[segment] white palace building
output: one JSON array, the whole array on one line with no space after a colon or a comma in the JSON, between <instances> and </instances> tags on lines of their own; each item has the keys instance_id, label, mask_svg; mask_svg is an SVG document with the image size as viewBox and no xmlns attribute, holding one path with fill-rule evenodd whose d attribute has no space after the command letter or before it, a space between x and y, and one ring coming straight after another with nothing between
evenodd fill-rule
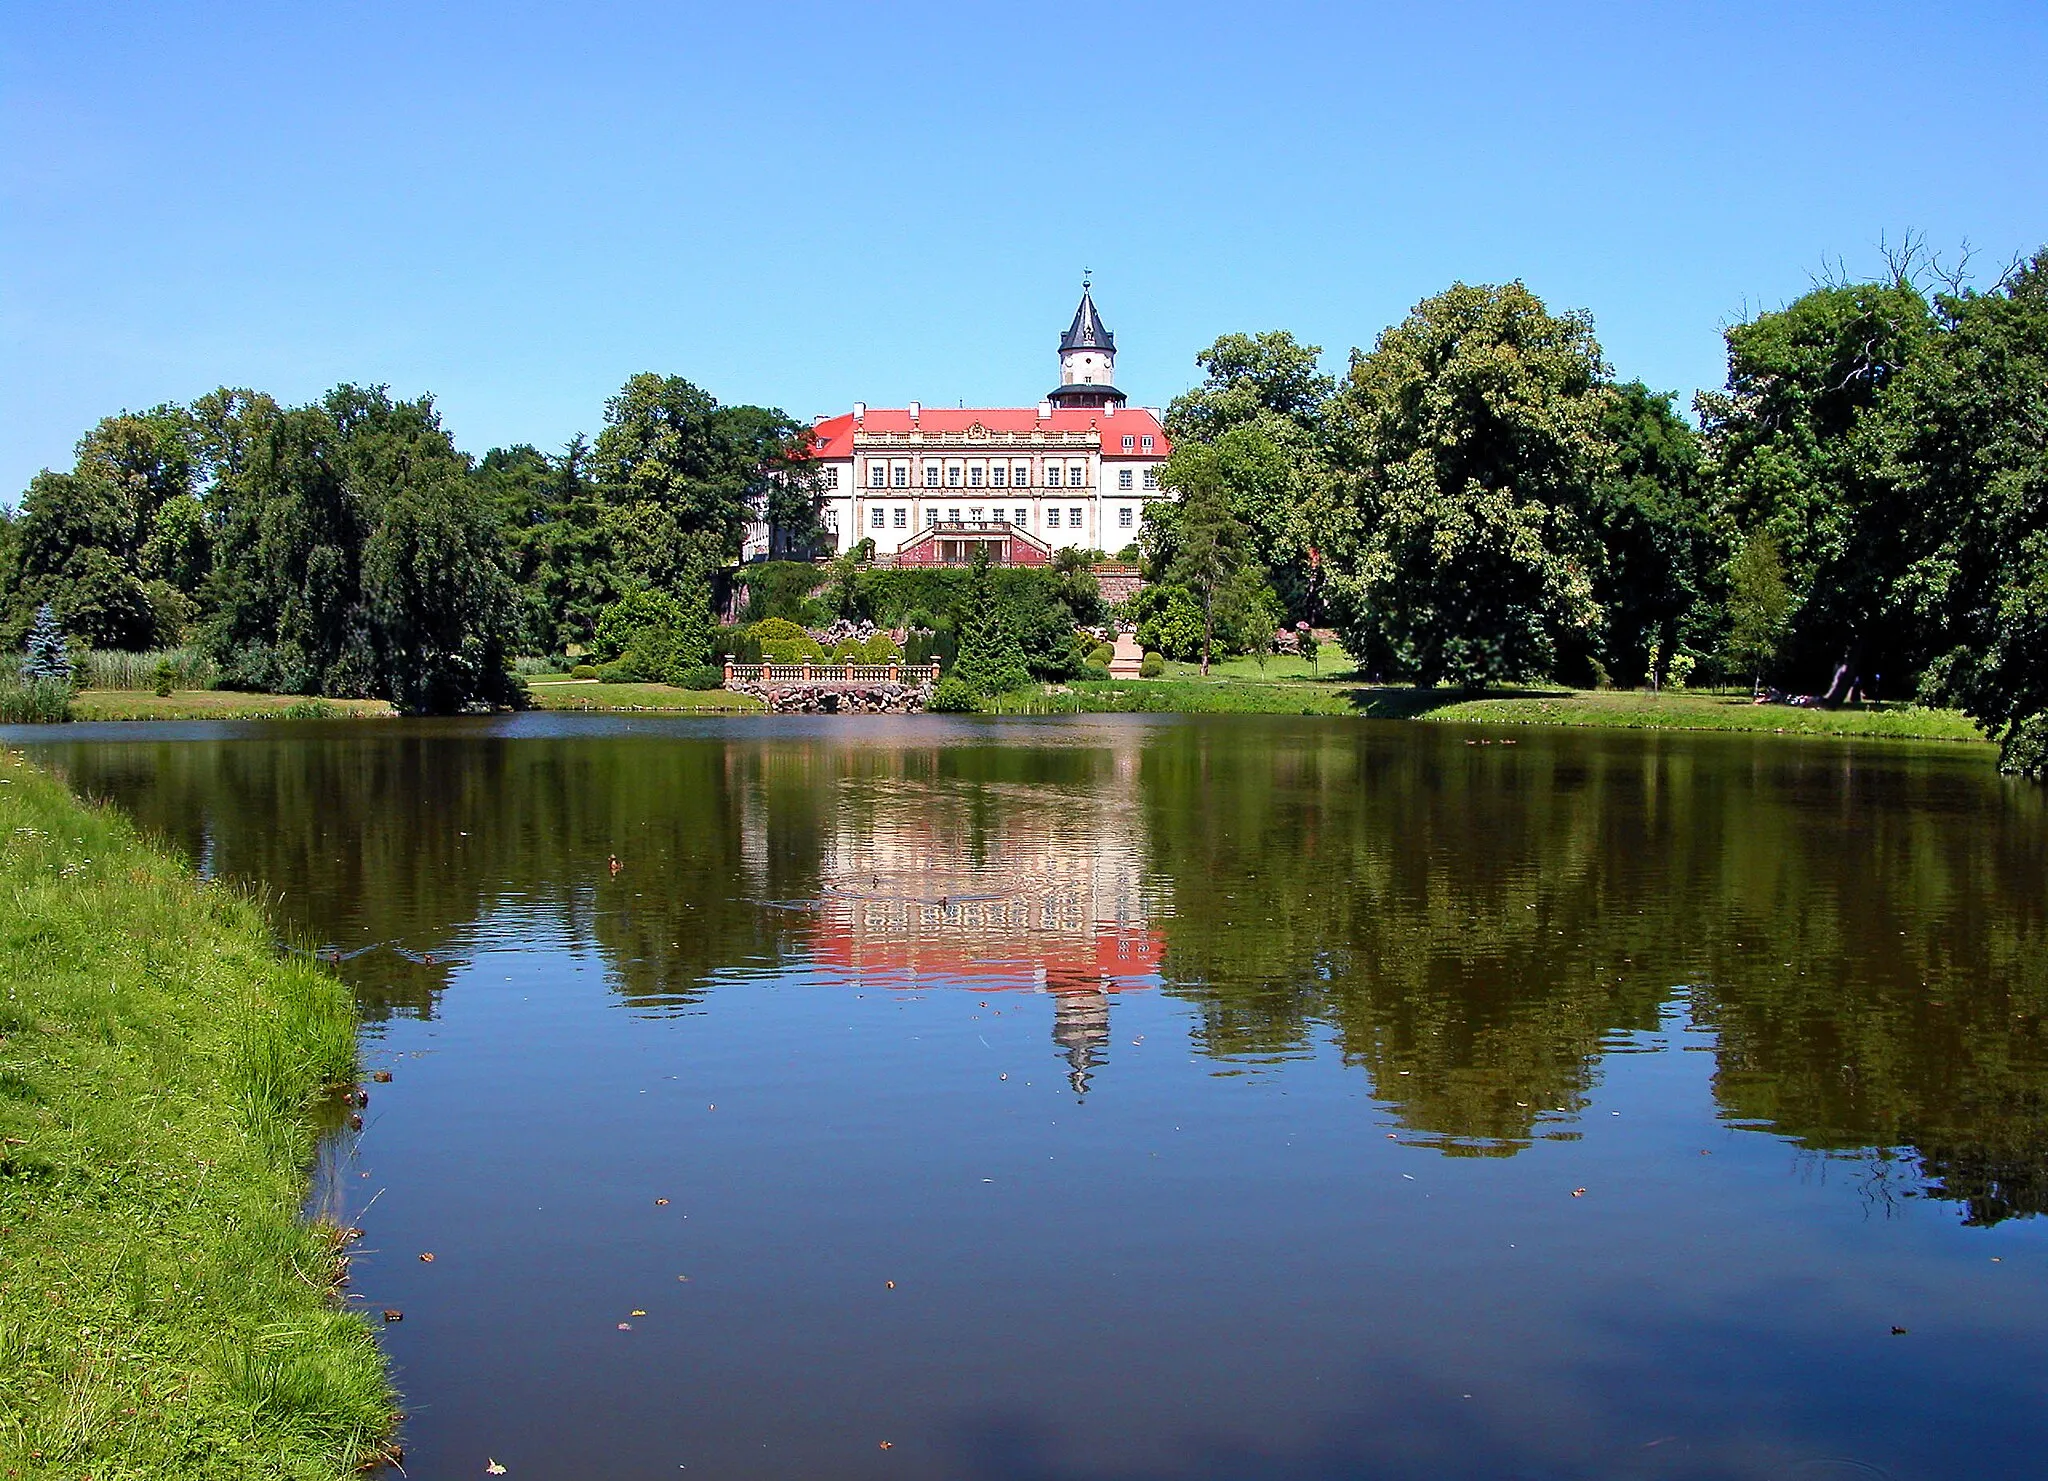
<instances>
[{"instance_id":1,"label":"white palace building","mask_svg":"<svg viewBox=\"0 0 2048 1481\"><path fill-rule=\"evenodd\" d=\"M1035 405L1019 408L875 408L857 402L849 413L817 420L812 453L821 468L826 492L825 521L831 549L843 551L871 538L878 558L897 564L958 564L970 559L981 544L1002 564L1044 565L1059 547L1077 547L1115 553L1137 540L1146 502L1163 497L1158 470L1172 450L1155 411L1131 407L1114 383L1115 339L1098 314L1086 281L1079 306L1059 345L1060 383ZM768 554L768 532L761 526L750 532L749 557Z\"/></svg>"}]
</instances>

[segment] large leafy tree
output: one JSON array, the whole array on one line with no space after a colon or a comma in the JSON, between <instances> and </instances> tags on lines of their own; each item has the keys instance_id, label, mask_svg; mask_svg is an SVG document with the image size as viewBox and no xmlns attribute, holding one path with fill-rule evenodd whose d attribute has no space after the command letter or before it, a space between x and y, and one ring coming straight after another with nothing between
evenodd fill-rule
<instances>
[{"instance_id":1,"label":"large leafy tree","mask_svg":"<svg viewBox=\"0 0 2048 1481\"><path fill-rule=\"evenodd\" d=\"M1578 311L1554 316L1524 284L1457 286L1420 303L1402 323L1383 332L1371 353L1354 352L1350 371L1332 403L1335 437L1350 471L1328 542L1330 589L1346 644L1374 673L1466 685L1537 679L1551 673L1561 646L1596 632L1602 615L1592 587L1597 553L1584 513L1609 460L1603 419L1613 399L1590 317Z\"/></svg>"},{"instance_id":2,"label":"large leafy tree","mask_svg":"<svg viewBox=\"0 0 2048 1481\"><path fill-rule=\"evenodd\" d=\"M1329 524L1331 479L1325 432L1328 406L1335 382L1318 369L1319 346L1299 344L1286 330L1251 335L1225 334L1195 358L1207 373L1203 384L1174 399L1166 413L1166 426L1176 446L1163 480L1168 487L1185 488L1196 482L1216 482L1224 490L1231 512L1247 531L1246 555L1280 596L1290 616L1312 620L1318 616L1321 533ZM1179 539L1174 505L1153 505L1142 542L1155 573L1163 574L1173 563Z\"/></svg>"},{"instance_id":3,"label":"large leafy tree","mask_svg":"<svg viewBox=\"0 0 2048 1481\"><path fill-rule=\"evenodd\" d=\"M1177 523L1177 548L1167 574L1168 581L1188 591L1201 612L1200 672L1207 676L1220 624L1226 636L1234 635L1238 616L1239 576L1246 566L1248 530L1232 509L1231 490L1213 457L1196 457L1174 471L1181 495Z\"/></svg>"},{"instance_id":4,"label":"large leafy tree","mask_svg":"<svg viewBox=\"0 0 2048 1481\"><path fill-rule=\"evenodd\" d=\"M1589 636L1598 661L1616 682L1629 687L1664 676L1651 673L1651 653L1669 656L1685 649L1704 651L1712 647L1710 595L1720 551L1705 505L1697 433L1673 408L1674 395L1654 392L1639 381L1616 385L1602 412L1600 430L1606 445L1607 467L1592 483L1584 520L1598 548L1593 570L1593 595L1602 612L1600 626ZM1561 657L1570 675L1573 642L1566 639Z\"/></svg>"},{"instance_id":5,"label":"large leafy tree","mask_svg":"<svg viewBox=\"0 0 2048 1481\"><path fill-rule=\"evenodd\" d=\"M978 543L970 571L968 595L962 609L958 653L950 675L976 697L991 697L1026 686L1031 678L1024 651L1009 622L998 593L986 546Z\"/></svg>"},{"instance_id":6,"label":"large leafy tree","mask_svg":"<svg viewBox=\"0 0 2048 1481\"><path fill-rule=\"evenodd\" d=\"M802 482L808 429L780 413L753 406L722 406L715 397L679 377L642 373L631 378L605 405L605 427L596 440L591 471L606 502L628 514L619 524L623 560L646 585L667 586L691 573L700 575L738 556L747 521L765 509L778 483Z\"/></svg>"},{"instance_id":7,"label":"large leafy tree","mask_svg":"<svg viewBox=\"0 0 2048 1481\"><path fill-rule=\"evenodd\" d=\"M406 710L446 710L506 696L502 659L515 616L496 522L428 398L395 402L384 388L343 385L316 406L261 413L212 493L216 530L206 641L232 682L301 694L382 695Z\"/></svg>"},{"instance_id":8,"label":"large leafy tree","mask_svg":"<svg viewBox=\"0 0 2048 1481\"><path fill-rule=\"evenodd\" d=\"M1961 292L1937 299L1937 328L1901 368L1860 430L1856 481L1882 529L1861 543L1894 552L1877 600L1884 624L1927 652L1922 695L1959 705L2004 742L2004 764L2015 771L2048 771L2048 249L2043 249L1985 294Z\"/></svg>"},{"instance_id":9,"label":"large leafy tree","mask_svg":"<svg viewBox=\"0 0 2048 1481\"><path fill-rule=\"evenodd\" d=\"M1754 530L1768 534L1782 555L1793 604L1785 662L1839 699L1850 693L1864 674L1909 670L1916 662L1914 638L1884 621L1889 585L1908 558L1898 539L1902 528L1873 485L1864 478L1857 448L1858 429L1891 384L1927 345L1936 327L1929 305L1902 267L1889 282L1825 284L1778 310L1726 330L1729 372L1726 391L1700 395L1696 404L1710 456L1714 513L1731 548Z\"/></svg>"},{"instance_id":10,"label":"large leafy tree","mask_svg":"<svg viewBox=\"0 0 2048 1481\"><path fill-rule=\"evenodd\" d=\"M4 627L16 639L35 610L48 602L67 631L98 646L144 648L161 637L175 639L187 609L167 585L154 595L150 584L161 577L157 557L170 558L157 543L160 510L182 510L190 501L194 474L180 413L173 407L105 418L79 442L72 472L39 474L23 498L5 601Z\"/></svg>"}]
</instances>

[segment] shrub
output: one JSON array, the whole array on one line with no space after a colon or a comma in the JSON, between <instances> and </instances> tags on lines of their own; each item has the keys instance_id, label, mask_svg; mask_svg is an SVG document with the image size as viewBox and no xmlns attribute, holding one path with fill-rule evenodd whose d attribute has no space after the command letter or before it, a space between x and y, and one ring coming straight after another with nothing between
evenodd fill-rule
<instances>
[{"instance_id":1,"label":"shrub","mask_svg":"<svg viewBox=\"0 0 2048 1481\"><path fill-rule=\"evenodd\" d=\"M979 708L978 698L974 690L965 682L957 677L946 676L938 683L927 706L928 710L940 713L973 713Z\"/></svg>"},{"instance_id":2,"label":"shrub","mask_svg":"<svg viewBox=\"0 0 2048 1481\"><path fill-rule=\"evenodd\" d=\"M1088 664L1106 669L1113 660L1115 655L1114 644L1102 643L1094 647L1088 655Z\"/></svg>"},{"instance_id":3,"label":"shrub","mask_svg":"<svg viewBox=\"0 0 2048 1481\"><path fill-rule=\"evenodd\" d=\"M65 722L71 719L72 684L67 678L16 678L0 677L0 723L16 724Z\"/></svg>"},{"instance_id":4,"label":"shrub","mask_svg":"<svg viewBox=\"0 0 2048 1481\"><path fill-rule=\"evenodd\" d=\"M176 666L167 658L158 660L155 671L154 693L159 697L168 697L172 692L177 676Z\"/></svg>"},{"instance_id":5,"label":"shrub","mask_svg":"<svg viewBox=\"0 0 2048 1481\"><path fill-rule=\"evenodd\" d=\"M772 561L753 564L742 569L733 579L747 591L743 617L751 622L767 619L790 619L807 620L823 609L811 596L820 584L822 575L818 567L808 562L792 561Z\"/></svg>"},{"instance_id":6,"label":"shrub","mask_svg":"<svg viewBox=\"0 0 2048 1481\"><path fill-rule=\"evenodd\" d=\"M807 639L811 636L800 624L786 618L774 617L752 623L744 629L747 635L762 642L788 642Z\"/></svg>"},{"instance_id":7,"label":"shrub","mask_svg":"<svg viewBox=\"0 0 2048 1481\"><path fill-rule=\"evenodd\" d=\"M763 659L771 663L794 664L807 661L817 663L825 661L827 656L824 649L816 640L805 634L799 638L790 640L762 640L760 644Z\"/></svg>"},{"instance_id":8,"label":"shrub","mask_svg":"<svg viewBox=\"0 0 2048 1481\"><path fill-rule=\"evenodd\" d=\"M1156 651L1149 651L1144 654L1140 668L1140 677L1148 679L1160 678L1164 674L1166 661L1163 655Z\"/></svg>"},{"instance_id":9,"label":"shrub","mask_svg":"<svg viewBox=\"0 0 2048 1481\"><path fill-rule=\"evenodd\" d=\"M681 600L663 591L644 589L626 595L606 609L598 625L594 641L597 654L630 665L642 681L663 682L683 669L703 665L710 657L712 632L707 599L700 590Z\"/></svg>"},{"instance_id":10,"label":"shrub","mask_svg":"<svg viewBox=\"0 0 2048 1481\"><path fill-rule=\"evenodd\" d=\"M600 672L597 666L587 663L579 663L570 669L569 674L570 678L580 680L592 680L598 678Z\"/></svg>"},{"instance_id":11,"label":"shrub","mask_svg":"<svg viewBox=\"0 0 2048 1481\"><path fill-rule=\"evenodd\" d=\"M721 689L724 685L724 669L722 665L702 665L681 670L675 677L674 682L680 687L693 690L707 691Z\"/></svg>"},{"instance_id":12,"label":"shrub","mask_svg":"<svg viewBox=\"0 0 2048 1481\"><path fill-rule=\"evenodd\" d=\"M638 664L628 657L600 666L596 673L601 683L616 684L645 682L646 677Z\"/></svg>"},{"instance_id":13,"label":"shrub","mask_svg":"<svg viewBox=\"0 0 2048 1481\"><path fill-rule=\"evenodd\" d=\"M293 719L324 719L334 717L338 712L333 706L317 698L302 698L287 706L282 713L284 718Z\"/></svg>"},{"instance_id":14,"label":"shrub","mask_svg":"<svg viewBox=\"0 0 2048 1481\"><path fill-rule=\"evenodd\" d=\"M1082 670L1081 678L1088 680L1105 681L1112 677L1109 669L1105 664L1091 663Z\"/></svg>"}]
</instances>

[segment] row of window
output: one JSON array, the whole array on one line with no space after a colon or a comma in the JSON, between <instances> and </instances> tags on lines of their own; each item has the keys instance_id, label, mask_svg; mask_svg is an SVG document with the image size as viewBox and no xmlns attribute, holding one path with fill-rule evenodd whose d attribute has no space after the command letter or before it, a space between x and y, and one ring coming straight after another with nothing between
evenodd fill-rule
<instances>
[{"instance_id":1,"label":"row of window","mask_svg":"<svg viewBox=\"0 0 2048 1481\"><path fill-rule=\"evenodd\" d=\"M906 464L890 469L879 463L871 463L869 468L871 488L910 488L910 470ZM1048 465L1045 470L1045 487L1086 487L1086 465L1075 464L1063 469L1057 465ZM987 469L988 487L1024 487L1031 485L1029 465L1018 464L1013 471L1001 465ZM924 487L963 487L963 469L957 466L945 468L943 474L937 464L927 464L924 469ZM965 487L984 487L984 469L977 465L964 469ZM1134 469L1117 469L1117 487L1123 491L1134 488ZM1143 469L1143 488L1153 491L1159 487L1157 467ZM834 466L826 469L826 487L839 487L839 469Z\"/></svg>"},{"instance_id":2,"label":"row of window","mask_svg":"<svg viewBox=\"0 0 2048 1481\"><path fill-rule=\"evenodd\" d=\"M1014 516L1007 521L1021 528L1029 528L1030 510L1024 506L1008 510L1001 508L986 511L980 506L969 506L964 514L968 522L1001 521L1008 515ZM870 510L871 529L880 530L891 528L903 530L908 529L909 511L906 505L888 509L874 505ZM1066 528L1079 529L1084 528L1084 507L1074 505L1066 510ZM1126 530L1135 528L1135 514L1131 506L1117 508L1117 527ZM1048 506L1044 511L1044 527L1048 529L1062 528L1062 509ZM934 505L925 508L925 525L930 526L939 522L940 512ZM944 511L947 522L962 522L963 510L955 506Z\"/></svg>"}]
</instances>

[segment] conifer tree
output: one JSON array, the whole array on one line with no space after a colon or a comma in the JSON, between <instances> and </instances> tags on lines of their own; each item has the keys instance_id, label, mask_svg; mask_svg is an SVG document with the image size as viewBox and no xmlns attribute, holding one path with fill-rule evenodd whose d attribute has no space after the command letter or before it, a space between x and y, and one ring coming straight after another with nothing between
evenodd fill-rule
<instances>
[{"instance_id":1,"label":"conifer tree","mask_svg":"<svg viewBox=\"0 0 2048 1481\"><path fill-rule=\"evenodd\" d=\"M1026 686L1032 681L1021 646L1005 620L994 587L990 560L985 545L978 545L971 569L969 594L962 623L959 650L952 674L975 694L986 698Z\"/></svg>"},{"instance_id":2,"label":"conifer tree","mask_svg":"<svg viewBox=\"0 0 2048 1481\"><path fill-rule=\"evenodd\" d=\"M65 635L50 603L44 602L38 609L27 638L26 653L21 665L23 677L32 680L47 679L68 680L73 672Z\"/></svg>"}]
</instances>

